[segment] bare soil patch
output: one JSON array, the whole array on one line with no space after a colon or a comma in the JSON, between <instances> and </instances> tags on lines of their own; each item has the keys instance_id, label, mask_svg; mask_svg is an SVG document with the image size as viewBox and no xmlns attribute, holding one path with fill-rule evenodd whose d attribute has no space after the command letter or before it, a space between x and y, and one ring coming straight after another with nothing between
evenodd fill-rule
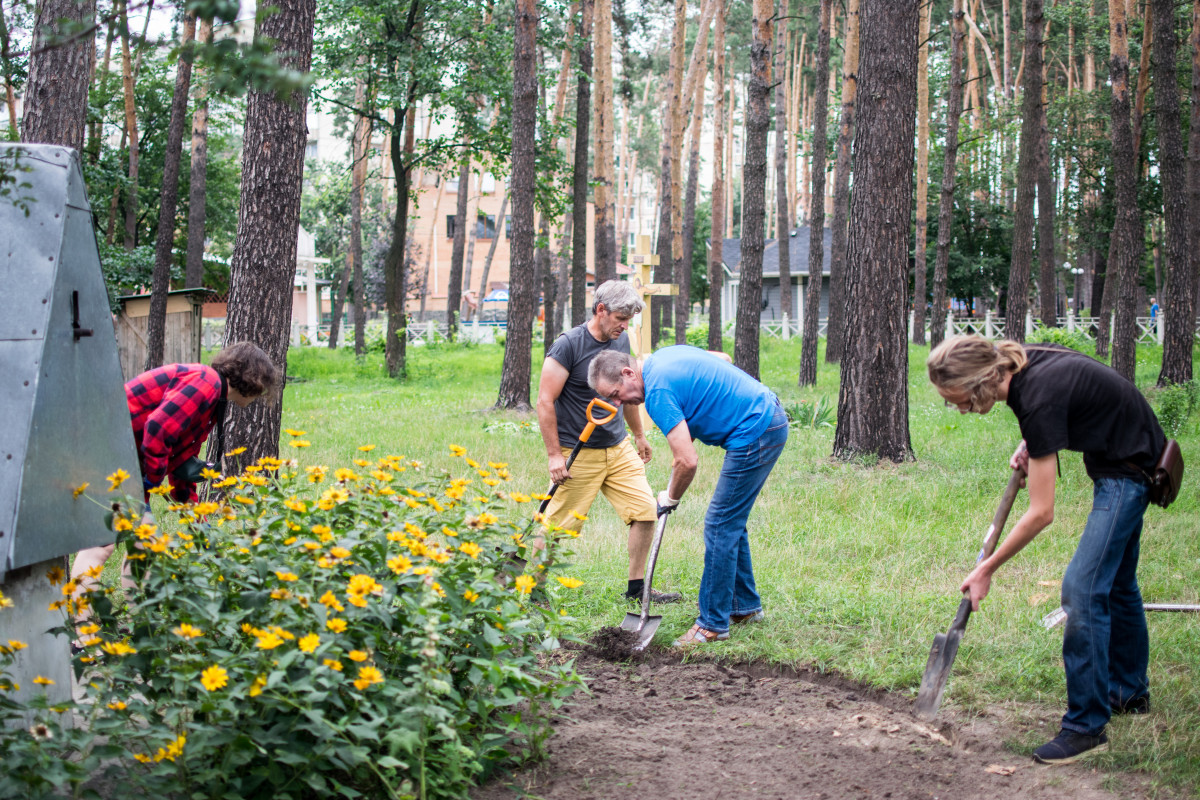
<instances>
[{"instance_id":1,"label":"bare soil patch","mask_svg":"<svg viewBox=\"0 0 1200 800\"><path fill-rule=\"evenodd\" d=\"M649 797L661 800L744 797L833 800L839 798L1036 798L1040 800L1073 800L1138 796L1135 776L1120 776L1118 795L1104 789L1105 775L1085 765L1046 767L1003 747L1003 739L1014 732L999 719L973 717L961 720L945 711L935 726L925 726L911 716L911 697L859 688L841 679L754 666L726 666L707 660L682 661L678 653L655 649L632 661L616 663L600 658L594 649L581 653L577 665L592 691L591 697L581 692L565 711L547 745L547 758L514 774L500 776L472 794L475 800L522 798L574 800ZM1046 721L1047 738L1057 731L1057 718Z\"/></svg>"}]
</instances>

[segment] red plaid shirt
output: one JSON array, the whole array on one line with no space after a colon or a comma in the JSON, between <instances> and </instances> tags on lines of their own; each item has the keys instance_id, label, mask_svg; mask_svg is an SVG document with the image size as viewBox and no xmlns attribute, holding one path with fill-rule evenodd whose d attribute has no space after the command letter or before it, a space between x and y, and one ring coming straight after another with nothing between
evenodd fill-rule
<instances>
[{"instance_id":1,"label":"red plaid shirt","mask_svg":"<svg viewBox=\"0 0 1200 800\"><path fill-rule=\"evenodd\" d=\"M224 393L222 378L212 367L199 364L171 364L143 373L125 384L125 388L145 486L159 486L179 465L199 452L215 422L214 412ZM172 496L181 501L195 499L194 485L177 483L172 477Z\"/></svg>"}]
</instances>

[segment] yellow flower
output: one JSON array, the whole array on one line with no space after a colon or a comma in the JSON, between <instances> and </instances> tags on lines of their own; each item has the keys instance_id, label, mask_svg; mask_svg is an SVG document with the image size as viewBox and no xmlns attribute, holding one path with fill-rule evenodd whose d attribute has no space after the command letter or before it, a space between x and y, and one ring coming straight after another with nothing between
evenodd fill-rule
<instances>
[{"instance_id":1,"label":"yellow flower","mask_svg":"<svg viewBox=\"0 0 1200 800\"><path fill-rule=\"evenodd\" d=\"M221 481L211 485L215 488L226 488L235 485L237 482L237 477L231 476Z\"/></svg>"},{"instance_id":2,"label":"yellow flower","mask_svg":"<svg viewBox=\"0 0 1200 800\"><path fill-rule=\"evenodd\" d=\"M127 704L122 701L114 701L107 704L108 708L116 711L120 711L127 708Z\"/></svg>"},{"instance_id":3,"label":"yellow flower","mask_svg":"<svg viewBox=\"0 0 1200 800\"><path fill-rule=\"evenodd\" d=\"M270 594L271 599L276 600L281 600L290 598L292 596L290 591L278 588L272 590Z\"/></svg>"},{"instance_id":4,"label":"yellow flower","mask_svg":"<svg viewBox=\"0 0 1200 800\"><path fill-rule=\"evenodd\" d=\"M171 489L170 484L162 484L162 485L149 489L148 492L153 495L165 497L170 493Z\"/></svg>"},{"instance_id":5,"label":"yellow flower","mask_svg":"<svg viewBox=\"0 0 1200 800\"><path fill-rule=\"evenodd\" d=\"M81 635L90 635L96 633L100 630L100 625L93 623L89 623L78 628L77 633Z\"/></svg>"},{"instance_id":6,"label":"yellow flower","mask_svg":"<svg viewBox=\"0 0 1200 800\"><path fill-rule=\"evenodd\" d=\"M89 487L90 483L85 482L73 489L73 497L77 498Z\"/></svg>"},{"instance_id":7,"label":"yellow flower","mask_svg":"<svg viewBox=\"0 0 1200 800\"><path fill-rule=\"evenodd\" d=\"M446 526L442 527L441 532L446 536L454 538L458 536L457 532Z\"/></svg>"},{"instance_id":8,"label":"yellow flower","mask_svg":"<svg viewBox=\"0 0 1200 800\"><path fill-rule=\"evenodd\" d=\"M122 532L132 530L133 526L129 520L124 518L118 518L114 524L114 528L116 532Z\"/></svg>"},{"instance_id":9,"label":"yellow flower","mask_svg":"<svg viewBox=\"0 0 1200 800\"><path fill-rule=\"evenodd\" d=\"M123 642L111 642L103 644L101 648L105 653L112 655L127 655L134 654L138 652L135 648Z\"/></svg>"},{"instance_id":10,"label":"yellow flower","mask_svg":"<svg viewBox=\"0 0 1200 800\"><path fill-rule=\"evenodd\" d=\"M266 686L267 680L265 675L258 675L248 691L248 695L251 697L258 697Z\"/></svg>"},{"instance_id":11,"label":"yellow flower","mask_svg":"<svg viewBox=\"0 0 1200 800\"><path fill-rule=\"evenodd\" d=\"M470 467L476 469L480 467L479 463L469 458L465 458L465 463Z\"/></svg>"},{"instance_id":12,"label":"yellow flower","mask_svg":"<svg viewBox=\"0 0 1200 800\"><path fill-rule=\"evenodd\" d=\"M46 576L52 586L55 586L62 582L67 578L62 567L56 566L47 571Z\"/></svg>"},{"instance_id":13,"label":"yellow flower","mask_svg":"<svg viewBox=\"0 0 1200 800\"><path fill-rule=\"evenodd\" d=\"M351 551L343 547L338 546L331 548L330 555L336 558L341 559L347 558L351 555Z\"/></svg>"},{"instance_id":14,"label":"yellow flower","mask_svg":"<svg viewBox=\"0 0 1200 800\"><path fill-rule=\"evenodd\" d=\"M412 568L412 563L407 557L400 555L388 560L387 565L395 574L402 575Z\"/></svg>"},{"instance_id":15,"label":"yellow flower","mask_svg":"<svg viewBox=\"0 0 1200 800\"><path fill-rule=\"evenodd\" d=\"M376 582L374 578L365 574L357 574L352 576L347 586L347 591L348 595L361 597L367 594L374 594L378 595L382 593L382 585Z\"/></svg>"},{"instance_id":16,"label":"yellow flower","mask_svg":"<svg viewBox=\"0 0 1200 800\"><path fill-rule=\"evenodd\" d=\"M466 449L458 445L454 444L449 445L450 452L452 457L458 457L463 455L466 453Z\"/></svg>"},{"instance_id":17,"label":"yellow flower","mask_svg":"<svg viewBox=\"0 0 1200 800\"><path fill-rule=\"evenodd\" d=\"M466 542L459 546L459 550L473 559L477 559L479 554L482 552L482 548L478 545L472 542Z\"/></svg>"},{"instance_id":18,"label":"yellow flower","mask_svg":"<svg viewBox=\"0 0 1200 800\"><path fill-rule=\"evenodd\" d=\"M318 602L332 610L340 612L344 610L344 608L338 600L336 596L331 591L327 591L319 600Z\"/></svg>"},{"instance_id":19,"label":"yellow flower","mask_svg":"<svg viewBox=\"0 0 1200 800\"><path fill-rule=\"evenodd\" d=\"M251 485L260 487L268 485L268 479L260 475L254 474L247 474L242 479L243 482ZM250 467L246 469L249 471Z\"/></svg>"},{"instance_id":20,"label":"yellow flower","mask_svg":"<svg viewBox=\"0 0 1200 800\"><path fill-rule=\"evenodd\" d=\"M235 501L246 505L251 505L255 503L255 499L246 496L238 495L234 495L233 498Z\"/></svg>"},{"instance_id":21,"label":"yellow flower","mask_svg":"<svg viewBox=\"0 0 1200 800\"><path fill-rule=\"evenodd\" d=\"M360 478L354 471L347 468L339 468L335 470L335 480L340 482L351 481L358 481Z\"/></svg>"},{"instance_id":22,"label":"yellow flower","mask_svg":"<svg viewBox=\"0 0 1200 800\"><path fill-rule=\"evenodd\" d=\"M288 572L279 571L275 571L277 578L282 581L290 582L297 581L298 577L294 573Z\"/></svg>"},{"instance_id":23,"label":"yellow flower","mask_svg":"<svg viewBox=\"0 0 1200 800\"><path fill-rule=\"evenodd\" d=\"M184 623L172 630L173 633L185 639L192 639L202 637L203 631L187 623Z\"/></svg>"},{"instance_id":24,"label":"yellow flower","mask_svg":"<svg viewBox=\"0 0 1200 800\"><path fill-rule=\"evenodd\" d=\"M236 456L241 454L246 451L246 447L242 446L244 447L239 447L226 453L225 452L225 456L230 457Z\"/></svg>"},{"instance_id":25,"label":"yellow flower","mask_svg":"<svg viewBox=\"0 0 1200 800\"><path fill-rule=\"evenodd\" d=\"M12 600L4 596L2 592L0 592L0 609L13 607L14 604Z\"/></svg>"},{"instance_id":26,"label":"yellow flower","mask_svg":"<svg viewBox=\"0 0 1200 800\"><path fill-rule=\"evenodd\" d=\"M8 639L8 645L14 653L15 652L22 650L26 648L27 644L21 641L13 639Z\"/></svg>"},{"instance_id":27,"label":"yellow flower","mask_svg":"<svg viewBox=\"0 0 1200 800\"><path fill-rule=\"evenodd\" d=\"M488 512L484 512L476 517L469 517L466 521L468 526L476 531L498 522L498 517Z\"/></svg>"},{"instance_id":28,"label":"yellow flower","mask_svg":"<svg viewBox=\"0 0 1200 800\"><path fill-rule=\"evenodd\" d=\"M304 440L298 439L294 439L288 443L289 445L296 448L305 448L311 446L311 442Z\"/></svg>"},{"instance_id":29,"label":"yellow flower","mask_svg":"<svg viewBox=\"0 0 1200 800\"><path fill-rule=\"evenodd\" d=\"M337 488L331 488L324 492L321 499L324 501L329 501L333 503L340 504L349 500L350 494L343 489Z\"/></svg>"},{"instance_id":30,"label":"yellow flower","mask_svg":"<svg viewBox=\"0 0 1200 800\"><path fill-rule=\"evenodd\" d=\"M518 503L522 503L529 502L531 498L527 495L517 492L513 492L509 495L511 500Z\"/></svg>"},{"instance_id":31,"label":"yellow flower","mask_svg":"<svg viewBox=\"0 0 1200 800\"><path fill-rule=\"evenodd\" d=\"M324 466L310 466L305 468L310 483L318 483L324 480L327 469L328 468Z\"/></svg>"},{"instance_id":32,"label":"yellow flower","mask_svg":"<svg viewBox=\"0 0 1200 800\"><path fill-rule=\"evenodd\" d=\"M306 431L288 428L284 432L293 437L297 437L306 435Z\"/></svg>"},{"instance_id":33,"label":"yellow flower","mask_svg":"<svg viewBox=\"0 0 1200 800\"><path fill-rule=\"evenodd\" d=\"M311 633L298 640L297 645L300 650L305 653L313 653L320 643L320 637L315 633Z\"/></svg>"},{"instance_id":34,"label":"yellow flower","mask_svg":"<svg viewBox=\"0 0 1200 800\"><path fill-rule=\"evenodd\" d=\"M503 469L508 466L507 462L490 462L489 460L488 465L491 469L498 470Z\"/></svg>"},{"instance_id":35,"label":"yellow flower","mask_svg":"<svg viewBox=\"0 0 1200 800\"><path fill-rule=\"evenodd\" d=\"M202 502L195 505L194 510L195 514L202 516L214 513L219 510L219 506L213 502Z\"/></svg>"},{"instance_id":36,"label":"yellow flower","mask_svg":"<svg viewBox=\"0 0 1200 800\"><path fill-rule=\"evenodd\" d=\"M535 578L529 575L521 575L516 578L515 587L521 594L529 594L536 584Z\"/></svg>"},{"instance_id":37,"label":"yellow flower","mask_svg":"<svg viewBox=\"0 0 1200 800\"><path fill-rule=\"evenodd\" d=\"M556 580L563 586L568 589L574 589L582 586L584 582L578 578L568 577L556 577Z\"/></svg>"},{"instance_id":38,"label":"yellow flower","mask_svg":"<svg viewBox=\"0 0 1200 800\"><path fill-rule=\"evenodd\" d=\"M464 592L463 596L468 602L475 603L479 599L480 595L477 593L469 589Z\"/></svg>"},{"instance_id":39,"label":"yellow flower","mask_svg":"<svg viewBox=\"0 0 1200 800\"><path fill-rule=\"evenodd\" d=\"M268 650L279 646L283 644L283 639L275 633L266 631L261 631L257 636L256 646L261 649Z\"/></svg>"},{"instance_id":40,"label":"yellow flower","mask_svg":"<svg viewBox=\"0 0 1200 800\"><path fill-rule=\"evenodd\" d=\"M109 491L115 491L120 487L123 482L129 478L129 473L123 469L119 469L105 477L109 482Z\"/></svg>"},{"instance_id":41,"label":"yellow flower","mask_svg":"<svg viewBox=\"0 0 1200 800\"><path fill-rule=\"evenodd\" d=\"M202 684L206 690L211 692L224 687L228 682L228 676L226 671L218 665L213 664L201 673L201 680Z\"/></svg>"},{"instance_id":42,"label":"yellow flower","mask_svg":"<svg viewBox=\"0 0 1200 800\"><path fill-rule=\"evenodd\" d=\"M329 618L326 623L326 627L330 630L336 633L340 633L346 631L347 624L346 620L339 618Z\"/></svg>"},{"instance_id":43,"label":"yellow flower","mask_svg":"<svg viewBox=\"0 0 1200 800\"><path fill-rule=\"evenodd\" d=\"M33 679L33 683L39 685L46 685L48 686L56 684L54 680L39 675Z\"/></svg>"},{"instance_id":44,"label":"yellow flower","mask_svg":"<svg viewBox=\"0 0 1200 800\"><path fill-rule=\"evenodd\" d=\"M332 659L323 659L323 665L333 670L338 672L342 671L343 667L340 661Z\"/></svg>"},{"instance_id":45,"label":"yellow flower","mask_svg":"<svg viewBox=\"0 0 1200 800\"><path fill-rule=\"evenodd\" d=\"M587 521L587 516L576 511L572 510L571 513L577 520L583 521Z\"/></svg>"},{"instance_id":46,"label":"yellow flower","mask_svg":"<svg viewBox=\"0 0 1200 800\"><path fill-rule=\"evenodd\" d=\"M357 650L353 650L347 655L351 660L357 662L362 662L368 659L369 655L366 651Z\"/></svg>"},{"instance_id":47,"label":"yellow flower","mask_svg":"<svg viewBox=\"0 0 1200 800\"><path fill-rule=\"evenodd\" d=\"M359 669L358 677L354 682L354 686L361 691L374 684L383 682L383 675L378 669L372 666L366 666Z\"/></svg>"},{"instance_id":48,"label":"yellow flower","mask_svg":"<svg viewBox=\"0 0 1200 800\"><path fill-rule=\"evenodd\" d=\"M391 482L394 478L392 474L382 470L374 470L369 474L376 480L383 483Z\"/></svg>"},{"instance_id":49,"label":"yellow flower","mask_svg":"<svg viewBox=\"0 0 1200 800\"><path fill-rule=\"evenodd\" d=\"M499 485L500 481L496 479L488 477L489 478L484 478L484 483L489 486L494 486Z\"/></svg>"},{"instance_id":50,"label":"yellow flower","mask_svg":"<svg viewBox=\"0 0 1200 800\"><path fill-rule=\"evenodd\" d=\"M201 469L201 476L207 480L218 480L222 479L222 475L218 472L208 468Z\"/></svg>"}]
</instances>

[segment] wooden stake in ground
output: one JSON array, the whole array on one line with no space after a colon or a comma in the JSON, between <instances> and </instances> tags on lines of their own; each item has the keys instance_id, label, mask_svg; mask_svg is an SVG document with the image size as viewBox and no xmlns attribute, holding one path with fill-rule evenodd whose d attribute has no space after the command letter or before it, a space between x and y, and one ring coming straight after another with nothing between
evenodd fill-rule
<instances>
[{"instance_id":1,"label":"wooden stake in ground","mask_svg":"<svg viewBox=\"0 0 1200 800\"><path fill-rule=\"evenodd\" d=\"M826 166L826 130L828 111L828 89L832 0L822 0L814 79L815 100L812 133L811 204L809 230L808 286L805 301L802 352L798 380L800 386L815 385L817 378L818 331L821 287L823 281ZM780 239L780 250L788 246L788 238Z\"/></svg>"}]
</instances>

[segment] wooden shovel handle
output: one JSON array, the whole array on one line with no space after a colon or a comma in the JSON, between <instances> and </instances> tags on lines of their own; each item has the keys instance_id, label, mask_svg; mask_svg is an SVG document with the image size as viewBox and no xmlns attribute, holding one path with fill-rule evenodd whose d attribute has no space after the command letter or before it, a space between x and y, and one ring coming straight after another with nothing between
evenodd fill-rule
<instances>
[{"instance_id":1,"label":"wooden shovel handle","mask_svg":"<svg viewBox=\"0 0 1200 800\"><path fill-rule=\"evenodd\" d=\"M984 538L983 546L977 558L977 563L990 556L994 551L1021 486L1021 482L1025 477L1025 471L1019 468L1014 469L1003 495L1000 504Z\"/></svg>"}]
</instances>

